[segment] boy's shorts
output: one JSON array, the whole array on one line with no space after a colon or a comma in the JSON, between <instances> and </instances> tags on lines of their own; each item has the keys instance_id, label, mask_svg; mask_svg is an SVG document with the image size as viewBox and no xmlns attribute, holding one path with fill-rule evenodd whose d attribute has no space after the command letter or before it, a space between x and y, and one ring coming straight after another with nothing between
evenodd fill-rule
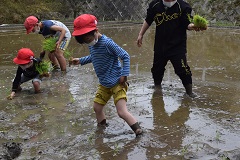
<instances>
[{"instance_id":1,"label":"boy's shorts","mask_svg":"<svg viewBox=\"0 0 240 160\"><path fill-rule=\"evenodd\" d=\"M126 82L125 85L119 84L118 84L111 88L107 88L101 85L98 86L98 89L94 99L94 102L99 103L97 104L105 105L111 97L112 95L114 99L114 102L115 106L117 102L121 99L125 99L127 102L127 97L126 93L128 88L128 84Z\"/></svg>"},{"instance_id":2,"label":"boy's shorts","mask_svg":"<svg viewBox=\"0 0 240 160\"><path fill-rule=\"evenodd\" d=\"M70 41L70 40L71 39L63 39L61 43L60 44L59 48L64 51L64 49L65 51L68 46Z\"/></svg>"},{"instance_id":3,"label":"boy's shorts","mask_svg":"<svg viewBox=\"0 0 240 160\"><path fill-rule=\"evenodd\" d=\"M32 80L32 84L33 82L37 82L41 83L42 80L39 76L38 74L36 77L32 78L27 77L22 74L21 76L21 80L20 84L21 84L30 80Z\"/></svg>"}]
</instances>

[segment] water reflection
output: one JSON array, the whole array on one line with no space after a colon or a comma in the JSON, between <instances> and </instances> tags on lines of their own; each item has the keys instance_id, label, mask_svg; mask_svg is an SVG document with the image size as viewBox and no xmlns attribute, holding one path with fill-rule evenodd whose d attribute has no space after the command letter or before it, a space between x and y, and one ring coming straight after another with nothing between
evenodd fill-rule
<instances>
[{"instance_id":1,"label":"water reflection","mask_svg":"<svg viewBox=\"0 0 240 160\"><path fill-rule=\"evenodd\" d=\"M182 147L182 141L185 136L186 130L185 122L189 119L190 107L189 109L188 102L189 104L188 99L182 99L181 97L177 96L172 96L174 97L169 99L170 96L166 95L163 95L164 90L163 92L161 89L155 89L152 95L151 104L152 104L153 114L153 120L154 128L152 132L160 136L159 140L167 144L168 145L161 150L169 150L167 151L172 152L179 151ZM155 154L153 153L158 151L151 148L149 148L149 155L153 155Z\"/></svg>"}]
</instances>

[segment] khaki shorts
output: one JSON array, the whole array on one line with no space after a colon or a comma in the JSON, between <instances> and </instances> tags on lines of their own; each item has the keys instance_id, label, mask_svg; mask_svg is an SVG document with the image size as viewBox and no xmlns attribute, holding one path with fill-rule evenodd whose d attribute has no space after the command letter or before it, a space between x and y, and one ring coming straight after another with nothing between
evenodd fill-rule
<instances>
[{"instance_id":1,"label":"khaki shorts","mask_svg":"<svg viewBox=\"0 0 240 160\"><path fill-rule=\"evenodd\" d=\"M112 95L114 99L114 102L115 106L117 102L121 99L125 99L127 102L127 97L126 93L128 88L127 82L125 85L118 84L111 88L107 88L101 85L98 86L98 89L94 99L94 103L95 102L99 104L105 105L111 97Z\"/></svg>"}]
</instances>

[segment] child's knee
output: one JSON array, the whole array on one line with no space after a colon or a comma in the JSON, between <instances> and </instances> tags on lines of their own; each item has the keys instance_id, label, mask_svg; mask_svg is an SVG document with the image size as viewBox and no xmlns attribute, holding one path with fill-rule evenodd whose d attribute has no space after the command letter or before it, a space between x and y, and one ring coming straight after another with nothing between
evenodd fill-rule
<instances>
[{"instance_id":1,"label":"child's knee","mask_svg":"<svg viewBox=\"0 0 240 160\"><path fill-rule=\"evenodd\" d=\"M32 80L33 85L35 86L36 85L40 85L41 84L41 80L37 78L36 78Z\"/></svg>"}]
</instances>

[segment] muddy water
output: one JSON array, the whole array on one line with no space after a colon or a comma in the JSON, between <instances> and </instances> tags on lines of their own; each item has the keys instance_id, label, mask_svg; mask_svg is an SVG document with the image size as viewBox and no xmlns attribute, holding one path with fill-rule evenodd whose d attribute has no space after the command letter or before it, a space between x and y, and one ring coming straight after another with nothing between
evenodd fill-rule
<instances>
[{"instance_id":1,"label":"muddy water","mask_svg":"<svg viewBox=\"0 0 240 160\"><path fill-rule=\"evenodd\" d=\"M153 83L150 72L153 56L153 46L154 30L149 30L145 35L142 49L136 46L136 39L141 26L137 24L100 24L100 31L113 39L121 46L128 51L131 57L131 73L129 77L130 87L128 93L128 109L139 121L144 131L144 135L137 139L126 123L117 116L112 100L110 100L105 109L109 126L105 129L97 128L95 117L92 107L92 103L98 82L91 65L69 67L67 74L63 75L59 72L53 72L50 78L44 78L41 86L43 93L34 95L32 86L30 82L22 85L23 90L12 101L5 99L11 88L11 83L17 67L12 63L12 59L16 56L17 50L23 47L30 47L37 56L41 49L41 42L43 38L39 35L26 35L24 29L14 30L1 30L0 35L0 100L0 144L19 143L22 150L17 159L63 159L85 159L89 160L94 159L117 159L121 160L126 159L132 160L161 159L177 160L182 159L222 159L226 158L235 159L240 159L240 98L239 94L240 90L239 66L240 60L239 54L240 48L240 29L218 29L210 28L204 32L188 32L188 59L193 75L193 90L198 97L192 100L184 95L184 89L179 79L174 73L171 63L167 65L162 90L152 90ZM69 46L74 52L74 57L86 56L89 50L84 46L77 44L73 38ZM9 154L3 144L0 148L0 157Z\"/></svg>"}]
</instances>

